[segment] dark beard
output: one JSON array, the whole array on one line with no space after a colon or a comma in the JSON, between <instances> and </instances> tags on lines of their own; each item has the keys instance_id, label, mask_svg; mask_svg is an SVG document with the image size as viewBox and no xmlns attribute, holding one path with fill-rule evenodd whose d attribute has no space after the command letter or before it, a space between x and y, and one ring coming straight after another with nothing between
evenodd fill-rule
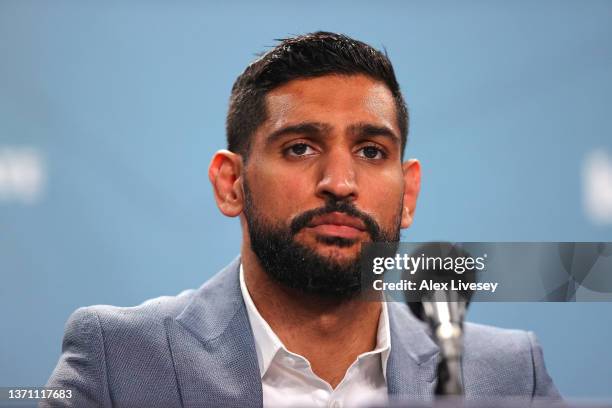
<instances>
[{"instance_id":1,"label":"dark beard","mask_svg":"<svg viewBox=\"0 0 612 408\"><path fill-rule=\"evenodd\" d=\"M329 199L324 207L307 211L294 218L288 228L281 224L271 225L261 217L256 207L250 191L245 181L244 185L245 203L244 213L248 225L252 251L256 254L263 269L277 282L287 287L299 290L304 293L342 300L354 298L361 292L362 278L360 265L364 249L362 244L360 252L353 261L341 263L331 258L319 255L316 251L296 242L295 235L310 223L314 217L334 212L344 213L362 220L373 242L398 242L400 237L400 228L401 206L398 212L396 224L393 231L383 231L372 217L360 211L350 202ZM321 237L316 240L325 244L346 247L356 244L358 240L341 237Z\"/></svg>"}]
</instances>

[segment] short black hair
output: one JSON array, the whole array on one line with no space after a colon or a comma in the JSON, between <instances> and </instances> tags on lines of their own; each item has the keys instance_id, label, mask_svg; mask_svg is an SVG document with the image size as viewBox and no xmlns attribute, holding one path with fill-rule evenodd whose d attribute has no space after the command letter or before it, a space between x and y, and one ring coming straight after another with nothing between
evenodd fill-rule
<instances>
[{"instance_id":1,"label":"short black hair","mask_svg":"<svg viewBox=\"0 0 612 408\"><path fill-rule=\"evenodd\" d=\"M280 43L248 66L236 80L232 88L226 124L227 144L230 151L241 154L246 162L249 153L251 137L267 117L265 96L268 92L294 79L317 77L330 74L352 75L363 74L382 82L390 89L395 101L398 125L401 133L401 151L403 155L406 144L408 131L408 111L390 61L387 55L362 42L341 34L320 31L290 38L279 39Z\"/></svg>"}]
</instances>

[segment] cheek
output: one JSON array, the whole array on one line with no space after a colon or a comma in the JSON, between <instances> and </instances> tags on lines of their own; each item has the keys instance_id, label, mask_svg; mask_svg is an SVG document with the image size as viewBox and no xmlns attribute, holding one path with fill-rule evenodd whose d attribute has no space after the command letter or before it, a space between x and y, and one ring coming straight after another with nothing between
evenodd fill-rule
<instances>
[{"instance_id":1,"label":"cheek","mask_svg":"<svg viewBox=\"0 0 612 408\"><path fill-rule=\"evenodd\" d=\"M301 209L299 203L303 203L307 201L307 195L312 189L312 185L305 180L305 177L298 177L295 173L271 168L260 168L255 171L251 171L248 177L249 186L255 199L257 201L259 210L265 214L270 218L281 219L288 219Z\"/></svg>"},{"instance_id":2,"label":"cheek","mask_svg":"<svg viewBox=\"0 0 612 408\"><path fill-rule=\"evenodd\" d=\"M361 192L363 208L373 212L383 225L388 226L395 224L401 208L404 186L402 174L395 171L378 173L375 177L366 177L361 184Z\"/></svg>"}]
</instances>

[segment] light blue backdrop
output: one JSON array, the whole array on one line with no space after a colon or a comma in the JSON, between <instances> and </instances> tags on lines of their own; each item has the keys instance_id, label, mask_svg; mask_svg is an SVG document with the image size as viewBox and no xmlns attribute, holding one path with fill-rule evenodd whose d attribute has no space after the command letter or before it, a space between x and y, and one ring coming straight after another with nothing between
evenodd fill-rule
<instances>
[{"instance_id":1,"label":"light blue backdrop","mask_svg":"<svg viewBox=\"0 0 612 408\"><path fill-rule=\"evenodd\" d=\"M256 53L275 43L274 38L321 29L343 32L388 50L410 108L412 123L408 155L422 159L423 189L414 226L403 235L403 240L512 241L612 241L612 224L594 224L584 211L582 174L585 160L595 148L612 153L612 1L530 1L404 2L256 2L136 1L124 2L0 1L0 150L28 153L43 176L37 197L29 202L6 194L0 205L0 386L44 384L59 355L64 322L76 307L97 303L136 305L145 299L198 286L237 254L239 247L239 222L222 217L214 205L206 174L211 153L224 146L224 120L231 83ZM480 304L473 307L470 320L536 331L543 345L549 369L562 392L569 397L612 397L612 304Z\"/></svg>"}]
</instances>

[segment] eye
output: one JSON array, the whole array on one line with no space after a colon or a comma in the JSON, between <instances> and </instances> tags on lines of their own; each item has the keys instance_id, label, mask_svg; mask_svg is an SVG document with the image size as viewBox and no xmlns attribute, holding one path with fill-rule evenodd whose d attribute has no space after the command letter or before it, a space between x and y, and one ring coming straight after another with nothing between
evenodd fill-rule
<instances>
[{"instance_id":1,"label":"eye","mask_svg":"<svg viewBox=\"0 0 612 408\"><path fill-rule=\"evenodd\" d=\"M297 143L287 148L285 152L290 156L299 157L310 155L314 153L315 153L314 149L308 145L304 143Z\"/></svg>"},{"instance_id":2,"label":"eye","mask_svg":"<svg viewBox=\"0 0 612 408\"><path fill-rule=\"evenodd\" d=\"M360 149L359 150L361 156L367 159L373 160L377 160L386 158L386 153L381 149L375 146L371 145L364 147Z\"/></svg>"}]
</instances>

